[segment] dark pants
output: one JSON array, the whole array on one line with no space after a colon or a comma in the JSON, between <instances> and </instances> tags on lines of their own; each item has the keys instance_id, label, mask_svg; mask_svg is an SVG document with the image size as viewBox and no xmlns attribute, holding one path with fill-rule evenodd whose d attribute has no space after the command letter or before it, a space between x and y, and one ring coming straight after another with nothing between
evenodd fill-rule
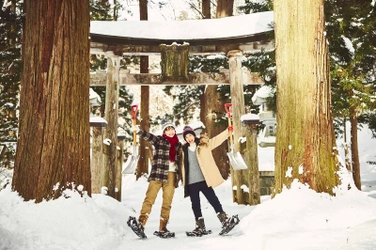
<instances>
[{"instance_id":1,"label":"dark pants","mask_svg":"<svg viewBox=\"0 0 376 250\"><path fill-rule=\"evenodd\" d=\"M213 189L213 188L207 186L206 181L190 184L188 186L189 192L192 205L192 210L193 210L196 221L202 216L200 200L199 192L201 191L214 209L216 213L220 213L223 212L222 206L220 202Z\"/></svg>"}]
</instances>

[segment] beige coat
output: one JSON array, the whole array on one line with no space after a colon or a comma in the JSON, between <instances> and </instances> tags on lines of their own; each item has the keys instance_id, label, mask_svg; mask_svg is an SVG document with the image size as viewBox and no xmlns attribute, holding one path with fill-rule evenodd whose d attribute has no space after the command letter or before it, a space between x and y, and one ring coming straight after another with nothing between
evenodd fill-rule
<instances>
[{"instance_id":1,"label":"beige coat","mask_svg":"<svg viewBox=\"0 0 376 250\"><path fill-rule=\"evenodd\" d=\"M215 162L211 151L220 145L228 138L229 134L227 129L216 136L210 139L205 135L200 135L200 142L196 151L199 164L206 182L208 186L215 188L225 181L224 180ZM182 185L186 188L186 179L185 174L186 176L184 165L184 150L181 155L181 163Z\"/></svg>"}]
</instances>

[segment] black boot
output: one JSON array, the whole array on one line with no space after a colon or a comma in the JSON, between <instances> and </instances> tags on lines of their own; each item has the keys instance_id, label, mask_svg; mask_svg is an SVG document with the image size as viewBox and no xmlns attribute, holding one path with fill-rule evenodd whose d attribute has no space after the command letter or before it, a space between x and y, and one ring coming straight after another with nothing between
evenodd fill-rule
<instances>
[{"instance_id":1,"label":"black boot","mask_svg":"<svg viewBox=\"0 0 376 250\"><path fill-rule=\"evenodd\" d=\"M196 237L201 237L202 235L206 235L211 233L211 230L206 230L205 224L204 222L204 218L200 217L196 222L196 227L193 231L189 232L186 232L187 236Z\"/></svg>"},{"instance_id":2,"label":"black boot","mask_svg":"<svg viewBox=\"0 0 376 250\"><path fill-rule=\"evenodd\" d=\"M230 217L229 218L225 212L221 212L223 213L218 213L217 216L219 219L222 225L222 229L219 235L223 235L228 233L238 224L240 220L239 221L238 215L234 215Z\"/></svg>"},{"instance_id":3,"label":"black boot","mask_svg":"<svg viewBox=\"0 0 376 250\"><path fill-rule=\"evenodd\" d=\"M217 213L217 216L220 221L222 225L222 228L225 227L228 222L228 217L226 213L224 212L220 212L222 213Z\"/></svg>"}]
</instances>

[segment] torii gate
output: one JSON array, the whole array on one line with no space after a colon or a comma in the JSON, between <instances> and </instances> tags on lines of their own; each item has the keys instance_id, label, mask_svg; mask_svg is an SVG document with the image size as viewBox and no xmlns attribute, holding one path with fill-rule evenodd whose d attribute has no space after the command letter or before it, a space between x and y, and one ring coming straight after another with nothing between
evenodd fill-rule
<instances>
[{"instance_id":1,"label":"torii gate","mask_svg":"<svg viewBox=\"0 0 376 250\"><path fill-rule=\"evenodd\" d=\"M246 129L242 126L241 115L245 113L244 102L243 84L255 84L259 85L263 83L258 76L241 67L241 58L244 52L251 52L258 51L262 48L272 48L269 42L268 33L272 31L273 13L272 11L215 19L209 19L161 22L145 21L91 21L90 34L90 54L104 54L108 60L106 74L90 74L91 86L107 86L106 102L107 138L111 140L110 151L116 152L117 141L117 109L119 85L150 85L213 84L229 84L232 98L235 151L239 151L239 138L246 133ZM161 54L166 48L160 44L188 44L187 49L189 54L226 54L229 61L229 70L225 70L219 73L204 73L188 74L181 78L171 80L165 77L162 69L162 74L151 74L147 73L133 74L128 71L120 71L120 59L122 55L146 55ZM121 190L121 176L118 169L114 174L116 167L116 154L112 152L106 160L110 170L110 180L120 178L120 182L113 180L114 184L109 193ZM242 191L239 185L236 192L239 198Z\"/></svg>"}]
</instances>

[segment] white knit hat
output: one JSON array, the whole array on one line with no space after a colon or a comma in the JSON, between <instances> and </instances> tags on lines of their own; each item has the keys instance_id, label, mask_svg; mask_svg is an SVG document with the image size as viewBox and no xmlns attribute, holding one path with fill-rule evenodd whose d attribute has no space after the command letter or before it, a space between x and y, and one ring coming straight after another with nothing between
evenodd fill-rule
<instances>
[{"instance_id":1,"label":"white knit hat","mask_svg":"<svg viewBox=\"0 0 376 250\"><path fill-rule=\"evenodd\" d=\"M172 128L176 129L174 124L171 122L166 121L162 121L162 131L164 132L167 127L174 127Z\"/></svg>"}]
</instances>

